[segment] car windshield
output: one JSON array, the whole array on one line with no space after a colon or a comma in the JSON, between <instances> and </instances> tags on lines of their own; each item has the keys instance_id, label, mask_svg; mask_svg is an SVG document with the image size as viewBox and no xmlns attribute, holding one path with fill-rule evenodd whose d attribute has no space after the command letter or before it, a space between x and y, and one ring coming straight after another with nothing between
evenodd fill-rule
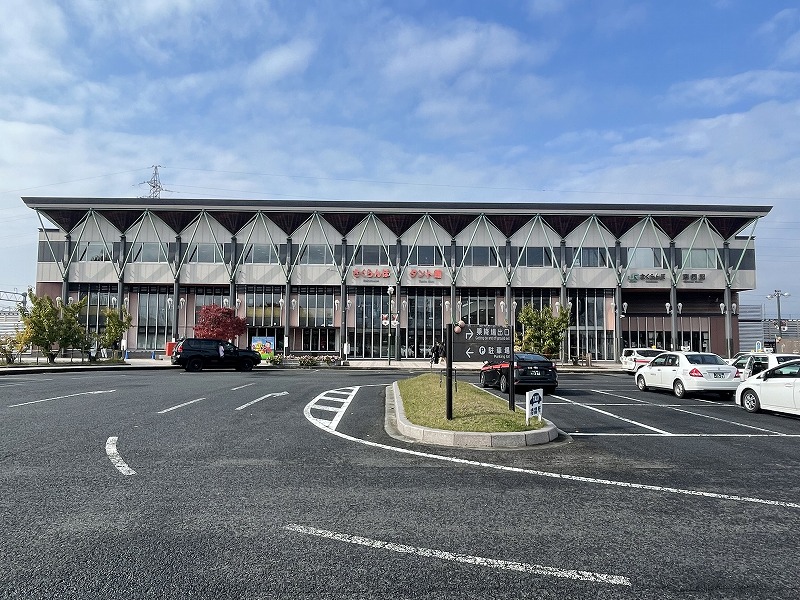
<instances>
[{"instance_id":1,"label":"car windshield","mask_svg":"<svg viewBox=\"0 0 800 600\"><path fill-rule=\"evenodd\" d=\"M530 362L534 361L537 362L542 361L549 362L549 359L541 355L533 353L515 353L515 361L525 361Z\"/></svg>"},{"instance_id":2,"label":"car windshield","mask_svg":"<svg viewBox=\"0 0 800 600\"><path fill-rule=\"evenodd\" d=\"M663 352L662 350L654 349L641 349L643 350L638 350L638 352L641 356L646 357L654 357L662 353Z\"/></svg>"},{"instance_id":3,"label":"car windshield","mask_svg":"<svg viewBox=\"0 0 800 600\"><path fill-rule=\"evenodd\" d=\"M715 354L691 354L686 356L687 359L690 364L703 365L728 365L722 358Z\"/></svg>"}]
</instances>

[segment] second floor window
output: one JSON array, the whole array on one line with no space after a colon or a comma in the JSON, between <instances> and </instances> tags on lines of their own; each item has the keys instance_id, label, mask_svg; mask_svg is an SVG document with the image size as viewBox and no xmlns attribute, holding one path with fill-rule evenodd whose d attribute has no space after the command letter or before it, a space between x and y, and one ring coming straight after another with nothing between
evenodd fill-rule
<instances>
[{"instance_id":1,"label":"second floor window","mask_svg":"<svg viewBox=\"0 0 800 600\"><path fill-rule=\"evenodd\" d=\"M167 244L159 242L136 242L131 245L129 256L129 262L150 262L152 263L167 262Z\"/></svg>"},{"instance_id":2,"label":"second floor window","mask_svg":"<svg viewBox=\"0 0 800 600\"><path fill-rule=\"evenodd\" d=\"M222 245L213 243L196 243L189 246L187 254L187 262L194 263L224 263L223 256Z\"/></svg>"}]
</instances>

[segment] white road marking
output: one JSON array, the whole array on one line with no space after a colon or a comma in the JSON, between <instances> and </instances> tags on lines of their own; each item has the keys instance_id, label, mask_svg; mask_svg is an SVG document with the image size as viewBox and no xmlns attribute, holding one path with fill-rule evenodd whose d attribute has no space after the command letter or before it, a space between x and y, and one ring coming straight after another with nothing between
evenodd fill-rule
<instances>
[{"instance_id":1,"label":"white road marking","mask_svg":"<svg viewBox=\"0 0 800 600\"><path fill-rule=\"evenodd\" d=\"M576 406L582 407L628 423L653 431L665 436L673 435L671 433L630 419L625 418L589 405L576 402L560 396L553 395L552 397L562 400Z\"/></svg>"},{"instance_id":2,"label":"white road marking","mask_svg":"<svg viewBox=\"0 0 800 600\"><path fill-rule=\"evenodd\" d=\"M622 576L586 571L563 569L534 564L516 562L455 553L401 544L364 537L335 532L322 529L294 524L288 524L285 529L298 533L320 537L336 541L405 554L409 554L483 567L531 574L564 578L573 580L616 585L630 586L632 582L627 578Z\"/></svg>"},{"instance_id":3,"label":"white road marking","mask_svg":"<svg viewBox=\"0 0 800 600\"><path fill-rule=\"evenodd\" d=\"M288 391L282 391L284 392L270 393L263 396L238 407L234 410L240 411L260 401L269 397L288 395Z\"/></svg>"},{"instance_id":4,"label":"white road marking","mask_svg":"<svg viewBox=\"0 0 800 600\"><path fill-rule=\"evenodd\" d=\"M256 382L252 382L236 387L232 388L231 392L232 391L240 390L249 386L255 385Z\"/></svg>"},{"instance_id":5,"label":"white road marking","mask_svg":"<svg viewBox=\"0 0 800 600\"><path fill-rule=\"evenodd\" d=\"M85 395L92 395L99 394L112 393L117 390L102 390L100 391L90 391L49 398L26 402L21 403L7 406L10 408L22 406L45 402L54 400L63 399Z\"/></svg>"},{"instance_id":6,"label":"white road marking","mask_svg":"<svg viewBox=\"0 0 800 600\"><path fill-rule=\"evenodd\" d=\"M108 438L106 445L106 452L113 465L124 475L135 475L136 473L133 469L128 466L118 453L116 446L118 439L117 435Z\"/></svg>"},{"instance_id":7,"label":"white road marking","mask_svg":"<svg viewBox=\"0 0 800 600\"><path fill-rule=\"evenodd\" d=\"M361 386L352 386L354 387L341 388L324 392L315 398L312 402L311 409L316 410L320 410L335 413L332 419L321 419L317 417L311 416L311 418L316 419L323 428L335 430L344 414ZM324 404L320 404L321 400L339 403L335 406ZM311 415L310 411L306 414Z\"/></svg>"},{"instance_id":8,"label":"white road marking","mask_svg":"<svg viewBox=\"0 0 800 600\"><path fill-rule=\"evenodd\" d=\"M312 416L310 411L314 403L325 394L321 394L305 406L304 414L308 421L319 428L343 439L372 447L418 457L471 466L494 469L502 471L597 485L602 485L666 493L773 506L785 508L800 509L800 503L773 500L712 492L661 486L579 476L508 466L434 454L375 442L348 435L325 426L323 421Z\"/></svg>"},{"instance_id":9,"label":"white road marking","mask_svg":"<svg viewBox=\"0 0 800 600\"><path fill-rule=\"evenodd\" d=\"M721 418L694 412L687 410L684 408L671 405L664 406L645 401L641 401L646 405L649 405L655 407L661 407L687 414L700 417L711 420L718 421L746 428L769 433L775 435L781 436L785 434L771 430ZM629 399L631 398L597 390L593 390L597 393L608 395L624 399Z\"/></svg>"},{"instance_id":10,"label":"white road marking","mask_svg":"<svg viewBox=\"0 0 800 600\"><path fill-rule=\"evenodd\" d=\"M199 398L191 401L189 401L160 411L156 414L162 414L181 408L192 404L205 399L206 398Z\"/></svg>"}]
</instances>

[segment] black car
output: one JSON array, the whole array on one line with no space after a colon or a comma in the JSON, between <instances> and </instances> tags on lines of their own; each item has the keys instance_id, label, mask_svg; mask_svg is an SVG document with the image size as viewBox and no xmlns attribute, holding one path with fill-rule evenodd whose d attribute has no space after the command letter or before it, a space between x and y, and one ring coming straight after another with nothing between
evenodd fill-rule
<instances>
[{"instance_id":1,"label":"black car","mask_svg":"<svg viewBox=\"0 0 800 600\"><path fill-rule=\"evenodd\" d=\"M171 364L182 366L187 371L199 371L205 368L234 368L239 371L250 371L253 367L261 362L260 354L252 350L238 348L231 343L224 340L193 338L188 338L179 342L174 349L171 356Z\"/></svg>"},{"instance_id":2,"label":"black car","mask_svg":"<svg viewBox=\"0 0 800 600\"><path fill-rule=\"evenodd\" d=\"M514 362L513 371L515 388L524 389L542 388L546 394L554 392L558 385L557 370L553 361L541 355L533 353L518 353L514 354ZM483 387L498 387L502 393L507 393L509 386L509 361L506 359L498 361L489 361L482 366L480 374L480 382Z\"/></svg>"}]
</instances>

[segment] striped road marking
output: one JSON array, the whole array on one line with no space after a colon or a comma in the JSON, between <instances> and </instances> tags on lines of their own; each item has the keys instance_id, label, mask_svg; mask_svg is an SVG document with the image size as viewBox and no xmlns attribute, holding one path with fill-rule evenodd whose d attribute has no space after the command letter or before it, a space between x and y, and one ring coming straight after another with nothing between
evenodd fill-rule
<instances>
[{"instance_id":1,"label":"striped road marking","mask_svg":"<svg viewBox=\"0 0 800 600\"><path fill-rule=\"evenodd\" d=\"M117 436L108 437L106 444L106 452L113 465L124 475L135 475L136 473L133 469L128 466L118 453L116 445L118 440Z\"/></svg>"},{"instance_id":2,"label":"striped road marking","mask_svg":"<svg viewBox=\"0 0 800 600\"><path fill-rule=\"evenodd\" d=\"M627 578L622 576L576 570L568 570L534 564L508 561L448 552L422 547L418 547L400 544L364 537L357 536L294 524L285 525L286 530L336 541L404 554L408 554L488 568L526 573L536 575L550 576L580 581L615 585L630 586L632 582Z\"/></svg>"},{"instance_id":3,"label":"striped road marking","mask_svg":"<svg viewBox=\"0 0 800 600\"><path fill-rule=\"evenodd\" d=\"M564 474L489 463L413 450L409 448L398 447L359 438L342 433L325 426L322 421L312 416L310 411L317 399L331 392L325 392L307 404L304 410L305 417L314 425L343 439L372 447L418 457L448 462L463 465L494 469L501 471L596 485L602 485L649 491L698 497L744 503L758 504L791 509L800 509L800 503L774 500L713 492L669 487Z\"/></svg>"},{"instance_id":4,"label":"striped road marking","mask_svg":"<svg viewBox=\"0 0 800 600\"><path fill-rule=\"evenodd\" d=\"M304 412L307 418L316 424L327 429L335 430L346 410L349 406L352 400L358 392L361 386L349 387L326 391L319 395L307 406Z\"/></svg>"}]
</instances>

